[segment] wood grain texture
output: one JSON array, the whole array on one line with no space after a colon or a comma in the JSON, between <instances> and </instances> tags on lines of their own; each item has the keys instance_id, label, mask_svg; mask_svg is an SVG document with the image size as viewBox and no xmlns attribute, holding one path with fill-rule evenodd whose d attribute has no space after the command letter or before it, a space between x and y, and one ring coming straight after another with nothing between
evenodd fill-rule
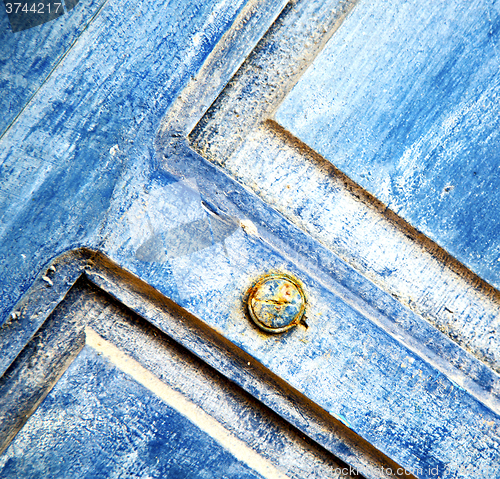
<instances>
[{"instance_id":1,"label":"wood grain texture","mask_svg":"<svg viewBox=\"0 0 500 479\"><path fill-rule=\"evenodd\" d=\"M291 1L288 5L218 98L189 135L190 141L194 148L205 157L218 164L223 164L226 160L244 140L249 131L271 115L311 62L320 51L356 2L349 0L329 0L320 2Z\"/></svg>"},{"instance_id":2,"label":"wood grain texture","mask_svg":"<svg viewBox=\"0 0 500 479\"><path fill-rule=\"evenodd\" d=\"M192 350L226 374L236 366L234 362L224 364L209 351L211 343L230 350L235 346L250 354L248 361L257 372L260 363L276 377L287 382L287 393L313 401L332 418L336 418L358 434L408 470L422 477L432 477L431 470L437 468L444 477L463 477L470 468L478 474L494 471L497 463L496 432L498 415L474 395L467 384L453 382L453 367L440 371L401 344L343 300L326 289L303 270L299 271L275 250L258 247L253 239L242 233L236 233L226 241L229 257L235 259L233 251L246 251L246 263L239 262L233 266L232 283L216 292L211 284L212 295L208 298L202 293L206 286L199 280L195 290L180 299L190 310L198 313L214 329L221 332L230 341L207 337L203 332L203 323L194 318L184 318L187 312L174 321L163 313L161 303L156 303L154 291L138 280L96 257L86 275L126 304L130 304L159 328L177 337ZM279 337L267 336L257 330L247 318L241 300L249 280L248 275L249 267L261 271L264 267L281 268L301 278L308 297L308 329L302 328ZM259 397L274 380L242 377L239 371L232 378ZM330 439L304 419L301 411L298 422L323 445L332 444ZM190 274L211 280L207 272L213 265L198 262L189 264ZM178 328L179 320L191 329L202 328L188 339ZM475 442L471 442L466 430L474 434ZM285 417L298 414L286 409ZM205 249L202 256L214 257ZM476 447L481 449L481 458L475 453ZM57 285L58 279L54 275L52 284ZM29 321L29 307L24 321ZM159 279L148 278L153 283ZM207 306L211 316L206 316Z\"/></svg>"},{"instance_id":3,"label":"wood grain texture","mask_svg":"<svg viewBox=\"0 0 500 479\"><path fill-rule=\"evenodd\" d=\"M456 0L451 2L415 1L403 2L361 2L331 40L278 110L276 118L280 124L323 156L403 218L496 288L500 288L500 224L497 211L500 187L500 156L499 115L500 95L499 54L500 10L498 2L489 0L466 1Z\"/></svg>"},{"instance_id":4,"label":"wood grain texture","mask_svg":"<svg viewBox=\"0 0 500 479\"><path fill-rule=\"evenodd\" d=\"M498 475L499 409L499 376L411 310L361 274L336 255L330 245L295 221L283 206L266 198L268 204L248 189L259 191L258 183L271 178L279 198L285 190L288 180L266 166L259 181L237 181L193 151L185 137L266 29L266 22L256 31L243 2L120 2L109 1L2 139L1 228L2 311L6 320L0 333L6 349L1 366L12 368L16 357L68 290L76 274L59 259L50 267L49 259L83 245L105 253L114 264L87 250L75 250L84 258L77 271L165 332L347 463L359 465L367 477L385 477L373 464L400 464L421 477L433 478L435 469L446 478L470 477L470 473ZM307 325L281 337L269 337L256 330L248 319L244 304L246 292L261 274L279 270L299 277L308 297ZM469 300L460 319L465 326L479 303L478 323L483 340L498 298L479 281L480 292L474 292L472 282L453 279L445 262L422 262L422 276L430 263L438 283L436 296L451 277L457 301ZM381 246L375 267L368 257L353 255L355 265L394 288L403 277L410 288L415 269L403 276L400 262L395 272L377 269L389 255ZM356 196L360 192L343 178L340 184L354 202L365 228L379 224L386 229L386 217ZM266 124L263 132L276 143L262 144L243 158L247 173L261 159L271 158L285 135ZM326 238L334 221L313 203L308 204L323 224ZM271 22L284 5L254 2L266 8ZM419 295L410 290L418 314L427 297L425 292ZM477 358L490 352L479 342L471 342ZM329 192L331 178L323 174L319 180L323 193ZM490 364L495 365L497 346L492 332ZM374 239L360 235L359 252ZM209 85L213 74L215 88L196 88L196 82ZM236 38L240 42L232 57L231 44ZM215 72L205 65L226 65ZM283 160L305 161L285 154ZM395 227L398 241L405 232ZM437 304L432 297L427 312ZM412 248L421 243L410 237ZM256 112L250 120L264 119ZM307 186L304 176L297 182ZM34 287L19 301L32 283Z\"/></svg>"},{"instance_id":5,"label":"wood grain texture","mask_svg":"<svg viewBox=\"0 0 500 479\"><path fill-rule=\"evenodd\" d=\"M0 461L0 470L4 477L20 477L31 478L50 477L85 478L106 477L117 478L126 475L173 478L193 474L209 478L221 477L253 479L266 477L255 472L218 445L214 439L146 388L105 359L98 352L87 346L81 352L5 452ZM27 450L31 452L27 455L22 452Z\"/></svg>"},{"instance_id":6,"label":"wood grain texture","mask_svg":"<svg viewBox=\"0 0 500 479\"><path fill-rule=\"evenodd\" d=\"M181 90L197 72L209 54L238 15L246 1L175 2L161 3L146 0L142 2L108 2L37 93L15 124L2 138L0 161L0 222L1 316L6 320L6 315L49 259L77 246L94 246L102 242L101 227L114 196L118 208L132 196L137 186L147 184L152 164L154 134L165 112Z\"/></svg>"},{"instance_id":7,"label":"wood grain texture","mask_svg":"<svg viewBox=\"0 0 500 479\"><path fill-rule=\"evenodd\" d=\"M71 12L64 15L60 18L30 29L15 33L11 30L5 8L0 8L0 43L2 47L0 54L0 88L3 93L0 98L0 109L2 113L0 120L0 138L57 66L63 57L82 33L88 26L103 4L105 0L82 0Z\"/></svg>"},{"instance_id":8,"label":"wood grain texture","mask_svg":"<svg viewBox=\"0 0 500 479\"><path fill-rule=\"evenodd\" d=\"M189 136L190 142L204 157L219 165L236 180L250 188L285 217L402 303L494 369L500 372L500 351L499 334L500 296L497 290L394 212L320 155L271 119L294 82L304 71L308 63L317 52L318 44L304 42L305 51L283 48L293 36L295 24L300 32L305 17L312 23L326 22L321 1L316 6L309 2L301 7L300 2L294 9L286 10ZM337 36L346 35L344 27L335 24L318 35L318 39L338 46ZM344 75L332 63L316 73L325 79L332 75ZM327 131L316 130L321 141L336 144ZM326 105L327 97L311 87L310 94ZM287 112L291 121L295 121L294 102L290 100ZM411 322L397 321L407 331L414 329ZM328 273L342 279L345 274L334 270ZM365 41L361 35L355 43L360 49ZM395 29L387 29L387 35L396 35ZM324 88L335 88L326 79ZM357 63L352 61L350 68L355 71ZM459 14L455 21L455 29L459 27ZM493 55L490 46L484 56ZM376 39L372 39L371 48L376 48ZM351 16L355 16L359 6L355 6ZM365 3L363 9L376 8ZM402 18L412 22L411 14ZM300 85L310 88L305 79ZM475 55L483 55L482 50L477 50ZM234 125L236 134L227 125ZM398 29L400 36L407 30ZM315 135L312 127L307 134ZM459 2L449 9L459 8ZM317 108L318 118L323 116ZM485 263L494 264L483 257ZM349 288L356 287L351 281Z\"/></svg>"},{"instance_id":9,"label":"wood grain texture","mask_svg":"<svg viewBox=\"0 0 500 479\"><path fill-rule=\"evenodd\" d=\"M346 466L237 386L170 338L109 296L82 279L69 292L4 377L0 385L3 392L0 403L1 441L9 446L0 458L0 470L4 476L43 477L119 477L124 474L145 474L177 477L181 474L195 474L204 477L263 477L269 478L330 477L352 477L335 471ZM177 330L185 340L197 341L192 331L178 324ZM25 425L12 441L8 430L18 431L20 424L8 422L6 418L16 419ZM178 313L167 306L161 313L174 322ZM41 405L33 412L39 401L32 394L35 389L45 398ZM73 357L70 365L60 362L69 355ZM50 375L62 376L54 385ZM38 365L35 369L26 367L26 362ZM60 349L63 354L53 354L53 347ZM208 351L214 347L205 342ZM94 329L107 338L102 338Z\"/></svg>"}]
</instances>

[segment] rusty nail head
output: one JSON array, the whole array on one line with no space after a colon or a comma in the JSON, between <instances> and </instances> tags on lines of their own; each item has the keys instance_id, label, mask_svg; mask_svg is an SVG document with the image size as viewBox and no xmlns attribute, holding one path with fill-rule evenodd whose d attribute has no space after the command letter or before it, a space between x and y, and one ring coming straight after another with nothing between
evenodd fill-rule
<instances>
[{"instance_id":1,"label":"rusty nail head","mask_svg":"<svg viewBox=\"0 0 500 479\"><path fill-rule=\"evenodd\" d=\"M256 325L261 329L270 333L280 333L288 330L299 324L304 314L306 301L304 293L299 283L293 278L286 274L269 274L262 277L249 291L249 295L247 303L250 316Z\"/></svg>"}]
</instances>

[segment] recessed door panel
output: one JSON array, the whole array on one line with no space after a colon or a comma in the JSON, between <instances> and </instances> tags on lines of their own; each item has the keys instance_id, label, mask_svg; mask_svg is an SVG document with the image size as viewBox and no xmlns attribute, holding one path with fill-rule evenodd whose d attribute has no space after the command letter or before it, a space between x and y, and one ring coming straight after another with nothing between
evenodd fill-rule
<instances>
[{"instance_id":1,"label":"recessed door panel","mask_svg":"<svg viewBox=\"0 0 500 479\"><path fill-rule=\"evenodd\" d=\"M499 133L500 85L498 42L500 25L500 10L497 2L456 0L451 2L408 1L404 2L360 2L331 39L277 111L275 118L285 128L315 150L394 211L494 286L500 287L500 224L497 211L500 187L500 137Z\"/></svg>"}]
</instances>

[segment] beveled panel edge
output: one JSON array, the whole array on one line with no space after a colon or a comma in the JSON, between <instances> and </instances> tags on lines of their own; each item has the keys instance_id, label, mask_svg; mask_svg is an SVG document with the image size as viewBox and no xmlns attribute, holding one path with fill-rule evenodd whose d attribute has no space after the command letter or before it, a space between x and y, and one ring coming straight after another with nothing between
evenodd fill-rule
<instances>
[{"instance_id":1,"label":"beveled panel edge","mask_svg":"<svg viewBox=\"0 0 500 479\"><path fill-rule=\"evenodd\" d=\"M331 165L325 166L326 161L275 123L271 118L291 86L277 92L273 80L282 73L256 66L267 53L261 41L194 129L192 118L178 137L168 143L157 141L158 155L167 171L180 172L171 157L178 155L182 136L189 134L190 145L200 154L241 184L251 189L272 207L374 283L496 372L500 372L500 351L498 323L500 312L500 292L402 219ZM279 198L286 190L275 192L258 187L257 176L242 175L240 169L242 165L249 167L248 158L259 158L265 153L277 154L284 145L293 152L290 157L300 158L302 166L316 165L322 181L328 183L330 188L339 192L339 198L356 209L356 215L361 218L365 217L365 222L351 221L347 208L344 215L329 218L332 222L337 220L341 228L325 230L323 236L318 233L319 226L308 224L308 219L289 209ZM368 228L374 222L380 230L375 246L380 252L377 262L371 265L373 258L364 253L374 246L374 237L366 238L357 234L359 227ZM406 250L419 269L420 279L416 279L406 263L392 260L393 253L385 250L388 243L392 250ZM219 132L216 126L224 119L237 120L238 128L230 140ZM203 135L203 125L215 121L206 139L211 144L206 147L196 140L197 135ZM249 86L260 92L261 98L256 106L254 99L237 93ZM426 275L432 278L432 285L438 293L428 296L424 279ZM264 36L278 42L281 37L272 29ZM253 110L262 110L249 116L239 113L246 112L251 103ZM295 82L310 63L306 63L296 75ZM167 130L172 118L167 116L163 132ZM400 328L410 330L412 326L399 323ZM387 274L381 274L385 261ZM257 137L262 144L262 151L258 145ZM328 34L333 34L338 24ZM304 205L296 205L298 211ZM257 90L252 82L259 84ZM284 182L286 177L281 169ZM351 248L354 240L356 248Z\"/></svg>"},{"instance_id":2,"label":"beveled panel edge","mask_svg":"<svg viewBox=\"0 0 500 479\"><path fill-rule=\"evenodd\" d=\"M20 355L29 354L27 350L36 334L44 329L47 321L80 280L87 281L95 288L109 295L122 305L202 360L206 364L241 388L339 459L369 479L387 479L391 477L405 477L416 478L349 428L339 419L334 417L209 326L133 274L116 264L101 253L83 247L61 255L50 263L39 275L33 285L23 297L14 310L18 315L1 327L0 345L10 344L22 328L26 332L9 351L0 378L9 379L4 377ZM27 416L33 412L85 344L84 325L74 324L67 333L73 339L59 344L59 348L70 348L63 367L55 372L54 378ZM158 320L166 315L173 319L167 323ZM386 470L396 471L401 470L405 473L388 474ZM50 284L47 280L49 270L51 275ZM17 430L27 421L26 417ZM9 436L7 445L13 437Z\"/></svg>"}]
</instances>

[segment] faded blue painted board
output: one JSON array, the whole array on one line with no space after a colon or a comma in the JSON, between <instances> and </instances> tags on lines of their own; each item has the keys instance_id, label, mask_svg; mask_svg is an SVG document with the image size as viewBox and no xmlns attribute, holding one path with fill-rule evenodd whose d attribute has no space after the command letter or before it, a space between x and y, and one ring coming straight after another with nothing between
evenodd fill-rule
<instances>
[{"instance_id":1,"label":"faded blue painted board","mask_svg":"<svg viewBox=\"0 0 500 479\"><path fill-rule=\"evenodd\" d=\"M237 459L205 432L180 413L101 356L87 345L81 352L0 458L0 476L4 478L91 478L152 477L178 479L182 477L242 479L258 478L262 476Z\"/></svg>"},{"instance_id":2,"label":"faded blue painted board","mask_svg":"<svg viewBox=\"0 0 500 479\"><path fill-rule=\"evenodd\" d=\"M77 6L57 19L30 29L14 33L11 29L5 7L0 4L0 58L0 110L2 114L0 118L0 136L21 111L29 100L37 91L73 43L86 28L105 0L81 0Z\"/></svg>"},{"instance_id":3,"label":"faded blue painted board","mask_svg":"<svg viewBox=\"0 0 500 479\"><path fill-rule=\"evenodd\" d=\"M173 160L168 145L171 141L165 133L171 131L191 131L188 138L191 146L205 158L221 166L232 178L248 187L284 216L407 306L419 314L473 354L500 371L500 355L496 319L500 313L500 298L487 283L466 268L445 251L391 211L314 152L300 143L276 122L266 120L279 106L300 74L304 73L304 63L311 64L338 25L338 3L326 1L317 2L300 1L285 10L194 129L178 127L178 116L169 111L161 132L163 151L168 169L178 171L181 176L191 173ZM294 241L293 249L306 251L302 241ZM334 267L327 272L338 278L342 276ZM278 229L276 221L264 223ZM324 261L317 261L317 268L323 269ZM350 6L343 1L343 8Z\"/></svg>"},{"instance_id":4,"label":"faded blue painted board","mask_svg":"<svg viewBox=\"0 0 500 479\"><path fill-rule=\"evenodd\" d=\"M50 257L81 244L105 251L112 259L185 307L254 357L405 466L445 467L451 464L470 464L481 472L492 465L498 469L498 415L447 378L434 366L378 326L359 297L352 298L330 278L321 278L314 263L327 256L331 270L338 264L344 281L354 283L363 297L370 285L283 220L269 208L192 152L179 140L166 160L183 165L184 183L179 185L166 171L154 171L153 136L168 105L196 71L241 7L224 2L202 6L184 3L161 5L128 3L129 11L148 14L131 19L123 6L110 1L43 88L3 141L1 201L3 215L1 260L4 312L10 309ZM268 337L256 332L244 314L243 298L253 279L270 269L290 271L304 280L309 300L308 330L299 329L282 337ZM154 311L153 322L166 331L171 323ZM201 185L200 194L185 191L187 183ZM38 321L36 314L21 318L28 327ZM398 309L387 300L383 307ZM450 470L447 477L461 477ZM309 253L315 261L303 260ZM219 7L228 14L221 17ZM207 221L208 215L219 220Z\"/></svg>"},{"instance_id":5,"label":"faded blue painted board","mask_svg":"<svg viewBox=\"0 0 500 479\"><path fill-rule=\"evenodd\" d=\"M148 183L154 158L153 141L161 120L173 100L195 74L241 10L246 1L215 0L204 2L178 0L164 3L147 0L125 2L109 0L38 93L16 123L1 139L0 168L0 283L1 300L0 315L3 319L33 280L44 263L64 251L82 245L97 247L102 240L100 230L113 195L118 204L126 203L137 189Z\"/></svg>"},{"instance_id":6,"label":"faded blue painted board","mask_svg":"<svg viewBox=\"0 0 500 479\"><path fill-rule=\"evenodd\" d=\"M332 471L340 465L333 456L313 443L237 386L158 330L82 278L70 291L0 382L0 452L8 447L11 440L32 414L34 407L50 390L61 374L81 351L85 341L101 355L109 359L122 371L157 395L163 401L185 416L252 469L262 474L277 468L289 478L313 477L317 478L332 477ZM238 376L250 374L247 364L249 357L236 357L225 348L217 349L220 339L193 317L183 312L181 320L177 306L170 303L168 312L160 305L160 309L179 327L177 331L187 344L195 342L228 367L220 368L226 375L240 369ZM115 387L107 372L95 367L90 382L85 370L81 381L73 368L71 374L76 377L71 386L80 386L83 391L73 394L79 405L69 404L63 399L57 409L63 421L77 409L93 416L94 401L91 393L87 402L88 385L97 381L112 382L113 386L106 390L113 395ZM366 445L353 444L351 435L347 434L347 441L342 441L335 450L352 459L352 451L366 450ZM49 410L48 418L40 414L26 427L30 432L47 423L56 430L58 423ZM280 387L278 393L287 408L297 409L297 399L290 398ZM113 428L99 411L96 416L107 436L113 433ZM257 384L259 389L272 390L273 379L261 377ZM161 441L161 436L153 426L150 431L142 431L146 437ZM134 281L122 271L119 282L128 289ZM154 458L145 453L145 447L137 447L145 463ZM74 458L66 457L63 451L59 450L54 453L71 464ZM120 383L121 397L129 395L128 387ZM338 437L339 429L334 420L329 429ZM360 457L369 461L375 458L370 452ZM64 435L59 434L56 440L57 444L66 440ZM70 421L77 429L80 415ZM18 449L7 454L18 459ZM143 284L150 295L153 289ZM77 463L87 461L77 457ZM113 399L103 403L113 404ZM20 437L27 437L23 430ZM32 307L37 303L33 297ZM52 435L47 441L55 440Z\"/></svg>"},{"instance_id":7,"label":"faded blue painted board","mask_svg":"<svg viewBox=\"0 0 500 479\"><path fill-rule=\"evenodd\" d=\"M500 465L498 451L499 431L498 400L494 411L484 403L485 397L481 393L478 400L465 392L465 383L459 385L446 376L452 369L443 372L397 341L359 311L360 304L349 304L307 272L306 268L300 269L258 237L239 228L226 238L223 245L215 243L208 247L187 251L185 255L170 257L166 244L161 246L166 260L145 262L134 254L151 232L173 229L181 218L180 209L187 218L200 218L206 213L202 205L184 192L185 185L179 183L166 186L154 182L147 193L142 194L122 217L123 230L112 231L103 249L115 260L192 312L310 399L408 470L423 478L432 478L435 468L445 478L468 477L467 468L473 468L474 474L498 474ZM308 299L307 329L301 327L279 336L265 335L254 328L245 313L244 296L253 279L268 271L290 272L304 283ZM170 325L159 315L152 321L162 330L169 331ZM193 244L205 235L202 229L189 239ZM196 159L194 154L189 165L194 168ZM478 439L473 442L469 440L469 433Z\"/></svg>"},{"instance_id":8,"label":"faded blue painted board","mask_svg":"<svg viewBox=\"0 0 500 479\"><path fill-rule=\"evenodd\" d=\"M275 116L278 122L310 146L413 225L494 286L500 288L500 223L498 213L500 197L500 83L499 60L500 2L492 0L438 2L430 1L367 1L361 0L284 102Z\"/></svg>"}]
</instances>

